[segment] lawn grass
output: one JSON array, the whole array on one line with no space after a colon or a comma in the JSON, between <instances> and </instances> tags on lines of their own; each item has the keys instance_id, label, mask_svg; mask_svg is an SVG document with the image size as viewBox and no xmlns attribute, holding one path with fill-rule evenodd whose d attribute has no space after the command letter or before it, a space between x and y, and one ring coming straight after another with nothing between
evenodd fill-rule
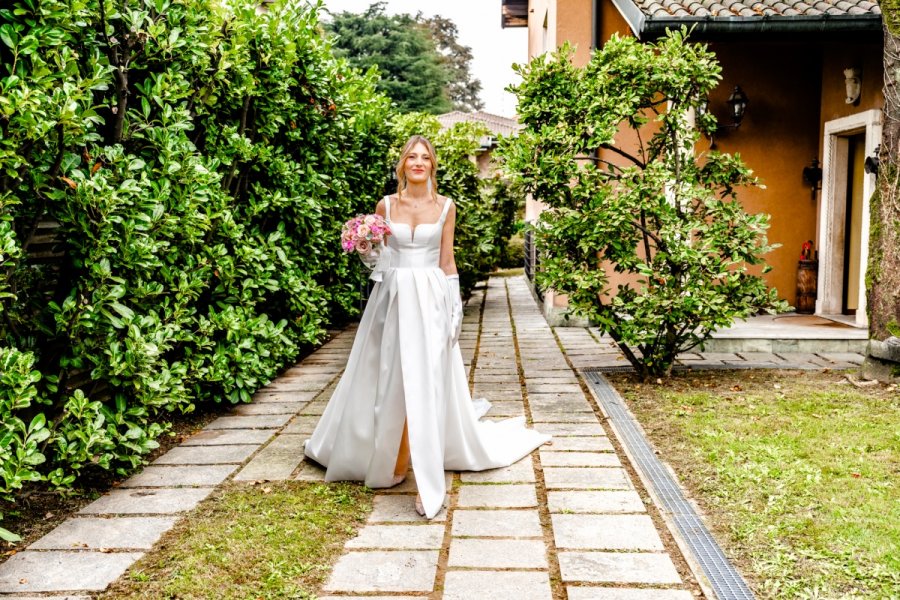
<instances>
[{"instance_id":1,"label":"lawn grass","mask_svg":"<svg viewBox=\"0 0 900 600\"><path fill-rule=\"evenodd\" d=\"M291 481L253 485L230 485L219 491L184 518L153 549L102 595L101 599L175 598L184 599L214 598L218 600L275 598L311 599L325 581L346 540L353 535L371 510L371 491L358 484L328 484Z\"/></svg>"},{"instance_id":2,"label":"lawn grass","mask_svg":"<svg viewBox=\"0 0 900 600\"><path fill-rule=\"evenodd\" d=\"M718 537L761 598L900 598L900 397L896 387L881 386L863 390L851 386L839 373L760 371L680 373L661 385L641 385L625 374L610 377L658 449L706 513Z\"/></svg>"}]
</instances>

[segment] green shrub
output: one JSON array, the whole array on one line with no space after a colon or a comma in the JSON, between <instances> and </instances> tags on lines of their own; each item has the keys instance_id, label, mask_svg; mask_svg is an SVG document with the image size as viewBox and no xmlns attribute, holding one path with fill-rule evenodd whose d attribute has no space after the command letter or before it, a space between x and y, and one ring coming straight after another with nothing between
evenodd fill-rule
<instances>
[{"instance_id":1,"label":"green shrub","mask_svg":"<svg viewBox=\"0 0 900 600\"><path fill-rule=\"evenodd\" d=\"M507 168L533 196L550 205L534 230L541 259L538 284L568 294L570 311L589 318L610 334L642 378L669 375L677 354L701 344L714 330L762 310L777 311L787 307L752 269L770 249L765 236L769 216L747 214L735 197L735 187L757 183L739 157L712 151L695 155L695 145L700 135L691 117L721 77L714 54L702 45L687 44L684 31L670 33L656 43L646 44L630 38L612 37L583 69L570 63L571 48L538 57L520 70L524 80L515 88L519 98L519 113L525 129L504 148ZM698 118L700 128L713 132L716 120L708 111ZM627 275L628 282L611 289L608 270ZM637 149L623 148L617 139L640 139Z\"/></svg>"},{"instance_id":2,"label":"green shrub","mask_svg":"<svg viewBox=\"0 0 900 600\"><path fill-rule=\"evenodd\" d=\"M355 313L363 274L359 264L340 252L340 225L347 217L372 206L388 172L392 111L388 99L375 91L375 74L361 74L335 58L317 23L317 7L284 0L261 11L259 1L167 0L80 1L16 0L0 8L0 360L4 366L0 380L0 469L4 474L3 498L30 480L66 487L89 466L125 472L141 461L174 414L191 411L198 402L243 402L308 347L322 340L327 324Z\"/></svg>"}]
</instances>

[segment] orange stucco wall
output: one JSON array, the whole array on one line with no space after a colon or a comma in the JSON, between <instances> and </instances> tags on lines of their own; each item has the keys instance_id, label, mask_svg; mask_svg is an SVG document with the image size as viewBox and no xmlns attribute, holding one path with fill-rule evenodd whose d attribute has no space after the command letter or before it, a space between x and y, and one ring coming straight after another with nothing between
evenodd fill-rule
<instances>
[{"instance_id":1,"label":"orange stucco wall","mask_svg":"<svg viewBox=\"0 0 900 600\"><path fill-rule=\"evenodd\" d=\"M590 57L592 34L592 0L532 0L529 4L529 58L540 55L545 51L552 51L567 41L575 46L574 63L579 66L586 64Z\"/></svg>"},{"instance_id":2,"label":"orange stucco wall","mask_svg":"<svg viewBox=\"0 0 900 600\"><path fill-rule=\"evenodd\" d=\"M617 33L621 37L634 35L629 26L618 10L611 2L602 0L598 2L599 6L599 28L598 43L602 44L602 42L609 39L613 34Z\"/></svg>"},{"instance_id":3,"label":"orange stucco wall","mask_svg":"<svg viewBox=\"0 0 900 600\"><path fill-rule=\"evenodd\" d=\"M821 56L803 45L757 44L712 45L722 67L722 82L710 96L710 108L723 124L731 123L726 100L736 85L740 85L749 99L746 115L739 129L725 129L715 142L720 151L739 154L766 187L746 188L738 191L738 197L749 212L770 214L769 242L781 245L765 257L772 270L766 277L768 282L778 290L779 296L792 303L796 300L797 262L804 240L815 240L817 204L810 188L803 180L801 171L815 159L821 159L819 147Z\"/></svg>"},{"instance_id":4,"label":"orange stucco wall","mask_svg":"<svg viewBox=\"0 0 900 600\"><path fill-rule=\"evenodd\" d=\"M803 180L801 171L815 159L822 161L822 141L825 121L883 106L882 85L881 46L877 36L871 44L762 42L710 44L722 65L722 82L710 95L710 108L723 125L731 123L726 102L735 85L740 85L751 101L740 128L724 128L715 141L718 150L739 154L766 187L741 189L738 197L749 212L764 212L770 215L769 241L781 246L765 257L772 270L765 277L790 304L796 301L797 261L804 241L817 239L818 199ZM591 46L591 2L587 0L532 0L529 6L536 11L530 20L529 55L540 55L545 14L549 29L547 39L550 50L567 40L581 48ZM628 24L610 1L600 0L599 44L614 34L632 35ZM856 66L862 69L862 95L858 106L846 105L843 69ZM624 149L632 149L637 143L624 135L618 140ZM536 217L542 207L533 202L527 216ZM697 151L707 151L710 141L702 139ZM577 54L576 64L584 64L587 58ZM604 159L614 158L611 153L602 153Z\"/></svg>"}]
</instances>

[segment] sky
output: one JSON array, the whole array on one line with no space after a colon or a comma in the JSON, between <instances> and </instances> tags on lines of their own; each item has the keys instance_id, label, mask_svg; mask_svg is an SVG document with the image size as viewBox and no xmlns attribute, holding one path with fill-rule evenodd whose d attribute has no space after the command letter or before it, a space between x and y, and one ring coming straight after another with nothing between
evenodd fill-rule
<instances>
[{"instance_id":1,"label":"sky","mask_svg":"<svg viewBox=\"0 0 900 600\"><path fill-rule=\"evenodd\" d=\"M480 96L485 105L484 110L491 113L511 117L515 116L516 99L514 95L504 91L506 86L519 80L510 66L514 63L523 63L527 61L527 28L501 28L501 0L456 0L452 2L423 2L419 0L386 0L386 12L390 14L407 13L414 16L420 11L426 16L440 15L453 21L457 26L459 33L458 39L461 44L472 48L473 58L471 66L472 75L481 82L482 88ZM324 0L325 7L332 12L363 12L375 0Z\"/></svg>"}]
</instances>

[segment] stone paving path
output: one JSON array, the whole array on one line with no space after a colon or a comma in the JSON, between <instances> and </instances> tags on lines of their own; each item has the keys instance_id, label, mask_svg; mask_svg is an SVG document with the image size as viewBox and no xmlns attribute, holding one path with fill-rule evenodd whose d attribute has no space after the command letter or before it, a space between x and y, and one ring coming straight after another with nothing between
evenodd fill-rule
<instances>
[{"instance_id":1,"label":"stone paving path","mask_svg":"<svg viewBox=\"0 0 900 600\"><path fill-rule=\"evenodd\" d=\"M694 369L763 369L767 368L811 370L834 369L849 369L859 367L866 358L863 354L851 352L760 352L752 351L730 352L713 352L693 351L678 355L677 366ZM628 362L611 339L595 328L567 327L558 327L553 329L559 337L565 351L575 368L596 368L609 369L628 368Z\"/></svg>"},{"instance_id":2,"label":"stone paving path","mask_svg":"<svg viewBox=\"0 0 900 600\"><path fill-rule=\"evenodd\" d=\"M536 428L554 435L554 442L508 468L476 473L447 474L452 481L447 509L430 523L413 512L414 488L410 483L375 494L375 509L365 527L347 544L326 585L323 600L364 597L356 594L381 594L380 599L418 597L454 599L539 600L547 599L686 600L694 597L685 583L691 576L671 558L656 525L573 372L521 278L491 279L485 295L469 302L463 337L464 358L472 365L473 396L488 396L493 404L486 418L526 415ZM480 340L476 311L483 301ZM302 472L309 478L320 476L310 465Z\"/></svg>"},{"instance_id":3,"label":"stone paving path","mask_svg":"<svg viewBox=\"0 0 900 600\"><path fill-rule=\"evenodd\" d=\"M554 442L508 468L478 473L448 473L449 506L430 522L414 513L415 484L411 473L405 484L376 493L369 521L348 544L325 587L327 598L396 598L400 597L530 599L688 600L697 586L673 544L654 507L631 476L597 416L600 412L581 386L573 368L624 366L620 353L594 329L560 328L554 330L566 353L536 307L523 277L494 278L467 303L461 345L475 396L486 396L494 403L486 419L525 415L535 427L554 436ZM254 402L218 419L0 566L0 598L56 598L85 599L118 578L180 518L225 481L322 480L322 470L302 461L302 443L313 430L341 373L355 333L350 327L254 396ZM860 355L697 354L682 356L685 365L805 368L856 366Z\"/></svg>"}]
</instances>

